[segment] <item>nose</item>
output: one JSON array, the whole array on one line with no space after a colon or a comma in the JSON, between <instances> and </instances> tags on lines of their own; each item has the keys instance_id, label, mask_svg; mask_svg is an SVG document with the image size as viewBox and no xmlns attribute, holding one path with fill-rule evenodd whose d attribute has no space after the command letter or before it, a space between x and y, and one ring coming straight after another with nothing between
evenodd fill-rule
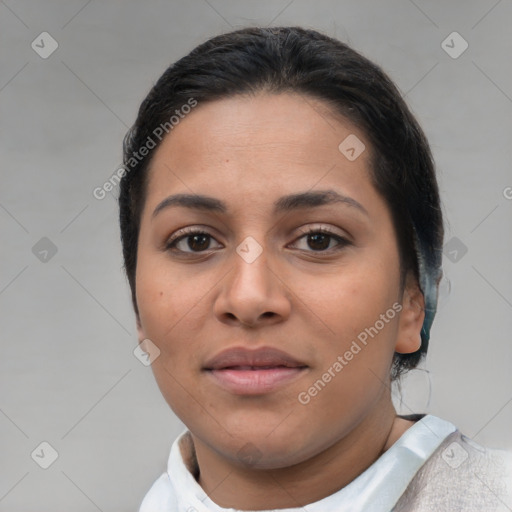
<instances>
[{"instance_id":1,"label":"nose","mask_svg":"<svg viewBox=\"0 0 512 512\"><path fill-rule=\"evenodd\" d=\"M283 321L289 317L291 308L290 297L290 289L280 273L276 264L269 258L265 248L256 259L245 258L243 253L233 252L231 269L222 281L222 286L216 298L214 305L214 314L219 321L231 325L240 325L254 328L259 326L275 324Z\"/></svg>"}]
</instances>

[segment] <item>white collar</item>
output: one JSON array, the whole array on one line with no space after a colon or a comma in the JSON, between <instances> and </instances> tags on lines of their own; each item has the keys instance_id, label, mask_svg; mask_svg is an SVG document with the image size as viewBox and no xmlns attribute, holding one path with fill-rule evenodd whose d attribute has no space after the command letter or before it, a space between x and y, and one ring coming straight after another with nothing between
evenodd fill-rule
<instances>
[{"instance_id":1,"label":"white collar","mask_svg":"<svg viewBox=\"0 0 512 512\"><path fill-rule=\"evenodd\" d=\"M456 427L451 423L432 415L426 415L412 426L377 460L347 486L325 498L300 508L279 509L283 512L389 512L400 498L417 472L448 435L455 431ZM191 472L194 467L195 456L190 432L186 430L173 443L168 461L167 480L173 487L169 490L178 502L178 510L183 511L193 510L199 512L234 512L234 508L222 508L210 500Z\"/></svg>"}]
</instances>

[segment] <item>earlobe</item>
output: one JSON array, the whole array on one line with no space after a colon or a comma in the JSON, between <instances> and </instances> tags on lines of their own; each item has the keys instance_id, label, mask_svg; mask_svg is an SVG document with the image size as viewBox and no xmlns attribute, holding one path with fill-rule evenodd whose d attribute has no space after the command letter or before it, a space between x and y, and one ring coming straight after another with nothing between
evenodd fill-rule
<instances>
[{"instance_id":1,"label":"earlobe","mask_svg":"<svg viewBox=\"0 0 512 512\"><path fill-rule=\"evenodd\" d=\"M417 280L409 276L403 293L402 302L402 310L400 314L397 339L395 348L395 352L404 354L418 351L421 347L421 331L425 316L425 302L423 294L417 282Z\"/></svg>"}]
</instances>

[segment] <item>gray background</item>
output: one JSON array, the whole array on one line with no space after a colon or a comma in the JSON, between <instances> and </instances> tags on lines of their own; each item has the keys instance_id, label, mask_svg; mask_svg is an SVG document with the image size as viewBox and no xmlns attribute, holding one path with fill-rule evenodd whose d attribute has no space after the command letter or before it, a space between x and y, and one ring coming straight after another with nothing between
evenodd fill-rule
<instances>
[{"instance_id":1,"label":"gray background","mask_svg":"<svg viewBox=\"0 0 512 512\"><path fill-rule=\"evenodd\" d=\"M416 371L404 382L402 413L429 411L454 422L463 432L485 446L512 448L512 265L512 192L511 152L512 114L511 36L512 2L507 0L456 1L330 1L326 0L238 1L219 0L163 1L62 0L46 1L0 0L1 63L0 92L1 111L0 266L0 511L135 511L146 491L165 467L171 443L183 427L164 402L150 372L133 354L137 341L128 287L122 273L115 193L97 201L91 192L106 181L121 163L121 140L148 89L166 67L209 36L247 25L301 25L321 30L350 44L383 67L402 90L429 137L437 164L446 220L445 278L425 371ZM45 440L58 452L58 459L47 469L40 468L30 455ZM459 58L450 57L440 44L455 30L470 44ZM30 45L45 30L59 43L56 51L44 60ZM447 42L457 50L460 42Z\"/></svg>"}]
</instances>

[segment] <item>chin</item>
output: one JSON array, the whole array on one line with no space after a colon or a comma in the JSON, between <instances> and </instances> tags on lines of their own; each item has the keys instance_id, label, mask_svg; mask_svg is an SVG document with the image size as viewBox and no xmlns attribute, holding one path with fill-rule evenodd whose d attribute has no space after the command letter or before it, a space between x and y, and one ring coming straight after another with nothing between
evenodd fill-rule
<instances>
[{"instance_id":1,"label":"chin","mask_svg":"<svg viewBox=\"0 0 512 512\"><path fill-rule=\"evenodd\" d=\"M240 447L231 447L230 453L225 455L239 465L247 468L267 470L272 469L278 469L291 466L300 463L308 457L306 456L301 456L301 447L283 439L272 441L262 439L248 441Z\"/></svg>"},{"instance_id":2,"label":"chin","mask_svg":"<svg viewBox=\"0 0 512 512\"><path fill-rule=\"evenodd\" d=\"M266 426L254 429L256 420L244 428L240 425L234 437L212 440L210 445L216 445L223 456L244 467L256 469L277 469L298 464L314 454L314 448L309 435L298 427L277 429L272 432L272 427ZM270 425L279 423L265 423L261 422L260 425Z\"/></svg>"}]
</instances>

